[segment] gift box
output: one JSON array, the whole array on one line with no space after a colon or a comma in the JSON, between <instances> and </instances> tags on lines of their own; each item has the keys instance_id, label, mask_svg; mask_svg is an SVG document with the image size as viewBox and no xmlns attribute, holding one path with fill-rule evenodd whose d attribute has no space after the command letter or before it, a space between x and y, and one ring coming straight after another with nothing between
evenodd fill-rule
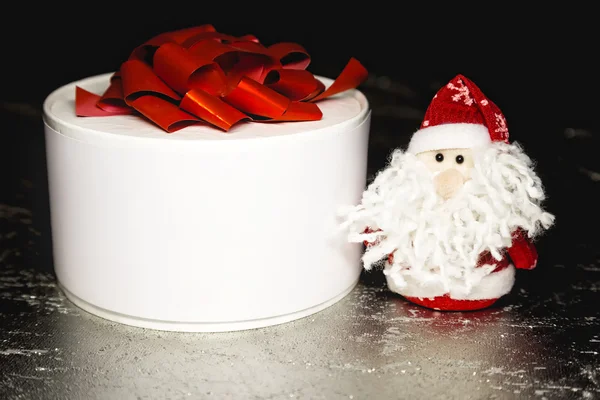
<instances>
[{"instance_id":1,"label":"gift box","mask_svg":"<svg viewBox=\"0 0 600 400\"><path fill-rule=\"evenodd\" d=\"M347 242L338 225L338 206L358 202L365 187L370 117L368 100L356 88L366 77L366 69L353 58L335 80L313 75L306 69L311 58L301 46L287 43L265 46L252 36L237 38L216 32L212 25L162 34L137 47L117 71L73 82L50 93L44 104L44 114L55 272L61 289L72 302L92 314L125 324L162 330L215 332L255 328L291 321L319 311L342 299L356 285L361 269L362 245Z\"/></svg>"}]
</instances>

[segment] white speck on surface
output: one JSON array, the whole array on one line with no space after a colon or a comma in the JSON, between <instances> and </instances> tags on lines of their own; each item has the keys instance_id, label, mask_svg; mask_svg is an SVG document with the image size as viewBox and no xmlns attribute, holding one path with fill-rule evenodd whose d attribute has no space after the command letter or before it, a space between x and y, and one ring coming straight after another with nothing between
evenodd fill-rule
<instances>
[{"instance_id":1,"label":"white speck on surface","mask_svg":"<svg viewBox=\"0 0 600 400\"><path fill-rule=\"evenodd\" d=\"M32 215L31 211L25 208L16 206L12 206L7 204L0 203L0 218L3 219L18 221L27 225L31 223L31 219Z\"/></svg>"},{"instance_id":2,"label":"white speck on surface","mask_svg":"<svg viewBox=\"0 0 600 400\"><path fill-rule=\"evenodd\" d=\"M38 355L43 355L49 352L47 351L49 350L39 349L7 349L5 350L0 350L0 355L21 355L25 356Z\"/></svg>"}]
</instances>

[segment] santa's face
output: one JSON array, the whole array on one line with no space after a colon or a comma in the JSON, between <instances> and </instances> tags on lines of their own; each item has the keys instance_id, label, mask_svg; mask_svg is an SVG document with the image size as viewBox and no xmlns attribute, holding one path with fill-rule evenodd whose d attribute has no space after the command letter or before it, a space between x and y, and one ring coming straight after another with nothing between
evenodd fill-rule
<instances>
[{"instance_id":1,"label":"santa's face","mask_svg":"<svg viewBox=\"0 0 600 400\"><path fill-rule=\"evenodd\" d=\"M417 158L422 161L428 170L432 172L435 187L436 191L443 199L447 199L455 195L465 182L471 178L471 171L474 165L473 153L471 149L463 148L457 149L446 149L434 150L418 153Z\"/></svg>"}]
</instances>

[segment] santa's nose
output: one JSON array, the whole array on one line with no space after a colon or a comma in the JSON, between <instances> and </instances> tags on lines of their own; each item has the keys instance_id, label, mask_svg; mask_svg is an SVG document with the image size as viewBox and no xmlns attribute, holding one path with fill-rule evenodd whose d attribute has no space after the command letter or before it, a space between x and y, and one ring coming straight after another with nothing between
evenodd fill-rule
<instances>
[{"instance_id":1,"label":"santa's nose","mask_svg":"<svg viewBox=\"0 0 600 400\"><path fill-rule=\"evenodd\" d=\"M464 177L458 170L453 168L449 168L441 172L435 176L434 180L434 184L437 192L442 198L447 199L451 197L461 188L464 183Z\"/></svg>"}]
</instances>

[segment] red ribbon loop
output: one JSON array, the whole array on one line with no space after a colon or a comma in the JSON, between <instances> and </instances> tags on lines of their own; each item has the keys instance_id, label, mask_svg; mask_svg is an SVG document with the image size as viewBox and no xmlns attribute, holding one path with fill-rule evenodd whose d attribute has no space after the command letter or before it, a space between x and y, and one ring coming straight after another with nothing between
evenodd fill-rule
<instances>
[{"instance_id":1,"label":"red ribbon loop","mask_svg":"<svg viewBox=\"0 0 600 400\"><path fill-rule=\"evenodd\" d=\"M196 123L207 123L227 132L237 123L245 120L259 122L306 121L322 119L322 113L315 102L344 91L355 88L367 78L367 70L353 57L329 88L306 70L311 61L310 56L301 45L293 43L278 43L265 48L254 35L235 37L217 32L211 24L197 27L160 34L134 49L129 58L111 78L109 86L102 95L93 94L79 87L76 88L76 114L82 117L93 117L130 114L140 114L164 130L170 133Z\"/></svg>"},{"instance_id":2,"label":"red ribbon loop","mask_svg":"<svg viewBox=\"0 0 600 400\"><path fill-rule=\"evenodd\" d=\"M311 58L304 48L298 44L294 43L276 43L278 44L271 45L268 50L271 55L281 63L284 68L294 69L298 69L302 70L308 67L311 61Z\"/></svg>"},{"instance_id":3,"label":"red ribbon loop","mask_svg":"<svg viewBox=\"0 0 600 400\"><path fill-rule=\"evenodd\" d=\"M189 90L193 88L201 89L213 95L220 95L224 94L226 86L226 77L222 69L216 64L210 60L197 54L192 53L180 46L174 43L166 43L158 48L154 55L153 64L155 74L176 92L183 96Z\"/></svg>"},{"instance_id":4,"label":"red ribbon loop","mask_svg":"<svg viewBox=\"0 0 600 400\"><path fill-rule=\"evenodd\" d=\"M129 108L124 99L122 84L120 73L116 72L111 78L109 88L105 92L101 99L97 102L97 106L106 112L120 114L120 113L127 114L129 113Z\"/></svg>"},{"instance_id":5,"label":"red ribbon loop","mask_svg":"<svg viewBox=\"0 0 600 400\"><path fill-rule=\"evenodd\" d=\"M138 60L130 60L123 63L120 70L122 82L122 88L125 102L129 105L132 101L141 96L147 94L154 94L160 97L166 98L178 101L181 97L159 78L148 65Z\"/></svg>"},{"instance_id":6,"label":"red ribbon loop","mask_svg":"<svg viewBox=\"0 0 600 400\"><path fill-rule=\"evenodd\" d=\"M282 94L291 100L300 101L305 101L317 95L325 90L325 86L309 72L305 70L283 69L271 70L266 76L264 84L268 87Z\"/></svg>"},{"instance_id":7,"label":"red ribbon loop","mask_svg":"<svg viewBox=\"0 0 600 400\"><path fill-rule=\"evenodd\" d=\"M213 125L218 127L227 132L235 123L248 118L246 115L217 97L213 96L202 90L196 89L191 89L184 97L180 105L181 108Z\"/></svg>"}]
</instances>

